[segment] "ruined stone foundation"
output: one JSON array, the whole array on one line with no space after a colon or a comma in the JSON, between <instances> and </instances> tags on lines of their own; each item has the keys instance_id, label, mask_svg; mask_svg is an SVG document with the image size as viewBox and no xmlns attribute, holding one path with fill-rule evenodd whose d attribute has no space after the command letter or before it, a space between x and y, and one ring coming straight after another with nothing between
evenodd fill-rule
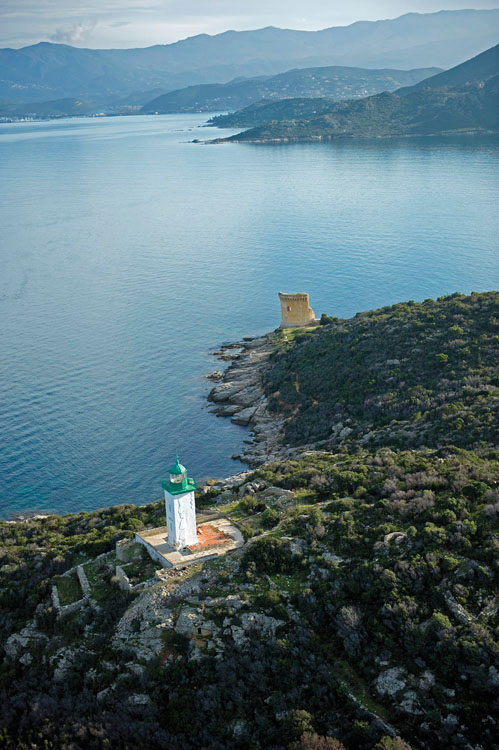
<instances>
[{"instance_id":1,"label":"ruined stone foundation","mask_svg":"<svg viewBox=\"0 0 499 750\"><path fill-rule=\"evenodd\" d=\"M281 321L280 328L298 327L312 325L315 323L315 316L314 312L309 306L309 297L307 293L299 293L293 294L279 293L281 309Z\"/></svg>"}]
</instances>

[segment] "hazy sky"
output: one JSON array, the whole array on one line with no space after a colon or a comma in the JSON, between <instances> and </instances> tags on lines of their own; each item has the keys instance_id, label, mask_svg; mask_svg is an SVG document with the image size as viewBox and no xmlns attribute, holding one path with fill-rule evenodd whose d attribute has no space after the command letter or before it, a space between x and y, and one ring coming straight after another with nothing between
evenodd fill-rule
<instances>
[{"instance_id":1,"label":"hazy sky","mask_svg":"<svg viewBox=\"0 0 499 750\"><path fill-rule=\"evenodd\" d=\"M471 0L434 0L303 0L0 0L0 46L20 47L40 41L51 41L90 47L130 47L172 42L199 33L215 34L230 29L252 29L270 25L298 29L316 29L339 25L346 25L359 20L374 20L396 17L408 12L431 12L443 9L459 9L473 7ZM479 0L478 8L485 9L499 7L499 0Z\"/></svg>"}]
</instances>

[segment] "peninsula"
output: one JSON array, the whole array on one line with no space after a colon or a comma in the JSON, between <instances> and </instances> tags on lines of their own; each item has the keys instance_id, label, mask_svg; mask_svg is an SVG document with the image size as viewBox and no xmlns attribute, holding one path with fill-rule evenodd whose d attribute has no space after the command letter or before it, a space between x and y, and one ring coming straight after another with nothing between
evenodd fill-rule
<instances>
[{"instance_id":1,"label":"peninsula","mask_svg":"<svg viewBox=\"0 0 499 750\"><path fill-rule=\"evenodd\" d=\"M232 114L214 119L213 123L220 127L253 127L232 137L217 139L213 142L289 142L323 140L350 137L358 138L443 135L466 133L499 133L499 110L497 106L499 91L499 44L490 49L460 65L409 87L402 88L392 93L386 92L365 98L341 102L333 102L326 99L292 99L270 103L262 102Z\"/></svg>"},{"instance_id":2,"label":"peninsula","mask_svg":"<svg viewBox=\"0 0 499 750\"><path fill-rule=\"evenodd\" d=\"M247 340L219 355L232 358L217 387L228 396L214 405L254 409L248 420L254 439L245 457L256 469L224 480L211 479L198 488L178 460L163 483L164 499L142 506L120 505L91 512L0 523L0 627L3 655L0 665L0 722L3 748L159 748L220 750L224 748L415 750L497 747L499 666L498 661L497 533L499 516L499 454L497 445L499 292L486 292L397 304L343 319L309 313L294 328L283 327L262 338ZM243 546L190 565L159 566L144 548L148 533L165 524L165 501L169 539L188 546L200 540L188 531L224 517L242 536ZM284 314L294 314L293 303L305 306L301 295L280 295Z\"/></svg>"}]
</instances>

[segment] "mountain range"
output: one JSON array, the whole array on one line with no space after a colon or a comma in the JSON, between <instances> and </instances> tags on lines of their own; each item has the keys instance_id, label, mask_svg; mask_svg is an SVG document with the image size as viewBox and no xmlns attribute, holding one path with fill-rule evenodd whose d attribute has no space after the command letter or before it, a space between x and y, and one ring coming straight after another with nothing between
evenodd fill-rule
<instances>
[{"instance_id":1,"label":"mountain range","mask_svg":"<svg viewBox=\"0 0 499 750\"><path fill-rule=\"evenodd\" d=\"M266 101L300 97L325 97L337 100L365 97L387 90L392 91L406 85L411 85L438 73L440 69L426 68L407 71L386 69L376 70L342 66L290 70L275 76L231 81L225 84L207 84L189 87L164 94L143 106L142 111L146 113L165 113L233 110L242 108L261 100Z\"/></svg>"},{"instance_id":2,"label":"mountain range","mask_svg":"<svg viewBox=\"0 0 499 750\"><path fill-rule=\"evenodd\" d=\"M225 140L240 141L288 141L329 139L340 137L384 137L398 135L431 135L461 132L499 132L499 44L465 63L409 87L404 87L393 93L386 92L362 99L339 102L323 99L290 99L268 104L260 102L232 115L215 118L211 121L220 127L257 126Z\"/></svg>"},{"instance_id":3,"label":"mountain range","mask_svg":"<svg viewBox=\"0 0 499 750\"><path fill-rule=\"evenodd\" d=\"M499 31L499 10L463 10L424 14L410 13L395 19L372 22L359 22L343 27L334 27L318 31L301 31L269 27L252 31L229 31L212 36L202 34L171 44L134 49L86 49L45 42L20 49L0 49L0 97L21 102L39 102L74 97L89 101L113 103L126 99L133 104L144 104L159 94L200 83L225 83L239 76L251 77L277 74L291 69L334 65L385 68L451 67L496 43Z\"/></svg>"}]
</instances>

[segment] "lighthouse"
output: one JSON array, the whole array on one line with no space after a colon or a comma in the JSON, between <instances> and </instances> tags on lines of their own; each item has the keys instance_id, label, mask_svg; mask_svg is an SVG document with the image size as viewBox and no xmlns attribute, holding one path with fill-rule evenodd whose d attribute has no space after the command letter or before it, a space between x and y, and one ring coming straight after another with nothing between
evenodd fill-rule
<instances>
[{"instance_id":1,"label":"lighthouse","mask_svg":"<svg viewBox=\"0 0 499 750\"><path fill-rule=\"evenodd\" d=\"M168 539L169 543L179 549L197 544L196 518L194 492L197 488L196 483L187 474L187 469L181 464L177 455L176 462L169 468L169 479L162 482L162 486L164 490Z\"/></svg>"}]
</instances>

